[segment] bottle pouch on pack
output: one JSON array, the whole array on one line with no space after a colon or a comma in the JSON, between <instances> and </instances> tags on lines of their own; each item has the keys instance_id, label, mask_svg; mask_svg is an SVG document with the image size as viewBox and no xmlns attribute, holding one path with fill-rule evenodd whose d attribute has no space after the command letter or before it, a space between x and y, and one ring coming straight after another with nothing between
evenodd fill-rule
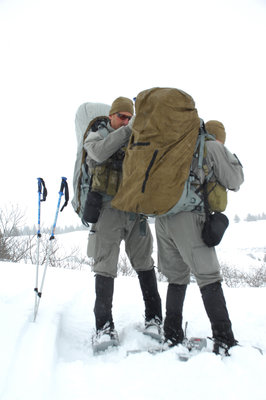
<instances>
[{"instance_id":1,"label":"bottle pouch on pack","mask_svg":"<svg viewBox=\"0 0 266 400\"><path fill-rule=\"evenodd\" d=\"M225 232L229 224L229 221L225 214L219 213L215 213L208 215L204 224L202 232L202 238L205 244L209 247L213 247L219 244L222 239Z\"/></svg>"},{"instance_id":2,"label":"bottle pouch on pack","mask_svg":"<svg viewBox=\"0 0 266 400\"><path fill-rule=\"evenodd\" d=\"M227 203L227 192L225 188L217 182L208 182L207 185L208 201L210 209L214 212L222 212L226 209Z\"/></svg>"},{"instance_id":3,"label":"bottle pouch on pack","mask_svg":"<svg viewBox=\"0 0 266 400\"><path fill-rule=\"evenodd\" d=\"M109 173L107 165L99 165L94 168L92 176L91 190L93 190L95 192L99 192L106 193L106 189L108 184L108 177Z\"/></svg>"},{"instance_id":4,"label":"bottle pouch on pack","mask_svg":"<svg viewBox=\"0 0 266 400\"><path fill-rule=\"evenodd\" d=\"M82 221L86 223L96 223L98 220L100 213L102 205L102 197L99 193L95 192L88 192L83 215Z\"/></svg>"},{"instance_id":5,"label":"bottle pouch on pack","mask_svg":"<svg viewBox=\"0 0 266 400\"><path fill-rule=\"evenodd\" d=\"M117 192L118 188L121 178L121 172L116 170L110 170L109 172L108 185L105 193L111 196L115 196Z\"/></svg>"},{"instance_id":6,"label":"bottle pouch on pack","mask_svg":"<svg viewBox=\"0 0 266 400\"><path fill-rule=\"evenodd\" d=\"M93 191L102 193L106 194L110 196L115 196L117 192L121 180L122 174L123 173L119 170L114 169L110 166L112 165L105 164L107 165L101 165L94 168L92 180L91 188Z\"/></svg>"}]
</instances>

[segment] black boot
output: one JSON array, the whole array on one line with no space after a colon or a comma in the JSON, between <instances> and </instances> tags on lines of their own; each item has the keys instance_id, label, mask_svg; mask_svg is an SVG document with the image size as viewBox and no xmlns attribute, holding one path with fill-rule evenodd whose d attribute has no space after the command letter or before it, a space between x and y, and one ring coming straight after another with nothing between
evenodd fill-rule
<instances>
[{"instance_id":1,"label":"black boot","mask_svg":"<svg viewBox=\"0 0 266 400\"><path fill-rule=\"evenodd\" d=\"M214 342L214 352L219 354L219 347L222 347L227 350L231 347L237 344L237 342L234 337L231 323L226 305L226 303L220 281L204 286L201 290L202 297L206 311L210 321L213 335Z\"/></svg>"},{"instance_id":2,"label":"black boot","mask_svg":"<svg viewBox=\"0 0 266 400\"><path fill-rule=\"evenodd\" d=\"M158 291L157 282L156 276L154 268L151 270L145 271L141 271L137 272L142 292L143 298L145 305L145 321L158 320L159 324L162 322L162 318L161 299Z\"/></svg>"},{"instance_id":3,"label":"black boot","mask_svg":"<svg viewBox=\"0 0 266 400\"><path fill-rule=\"evenodd\" d=\"M112 314L112 305L114 286L114 278L102 276L103 275L96 275L95 280L95 284L96 298L95 302L94 311L96 323L96 331L102 330L104 328L106 329L107 327L113 330L114 326Z\"/></svg>"},{"instance_id":4,"label":"black boot","mask_svg":"<svg viewBox=\"0 0 266 400\"><path fill-rule=\"evenodd\" d=\"M165 340L170 346L174 346L182 342L184 338L184 333L182 327L182 316L183 306L187 285L169 284L168 287L166 301L166 315L164 323L164 332Z\"/></svg>"}]
</instances>

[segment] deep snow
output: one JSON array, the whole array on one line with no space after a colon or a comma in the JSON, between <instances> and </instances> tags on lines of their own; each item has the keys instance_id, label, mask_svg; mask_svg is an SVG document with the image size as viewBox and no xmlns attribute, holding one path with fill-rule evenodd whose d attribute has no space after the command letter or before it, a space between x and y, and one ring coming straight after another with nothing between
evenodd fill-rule
<instances>
[{"instance_id":1,"label":"deep snow","mask_svg":"<svg viewBox=\"0 0 266 400\"><path fill-rule=\"evenodd\" d=\"M201 353L184 363L177 360L175 349L156 355L143 353L126 356L127 350L152 345L153 341L140 333L135 327L143 322L143 303L137 278L120 276L116 279L113 311L115 323L121 340L121 347L93 357L89 339L94 331L94 279L89 266L80 271L48 268L37 320L33 322L35 266L1 262L0 267L0 312L1 318L0 341L1 345L0 380L0 400L80 400L119 399L160 400L170 398L230 400L266 400L265 372L266 368L266 356L251 348L251 344L266 349L266 288L230 288L223 286L236 338L245 346L232 349L231 356L223 359L210 352ZM231 224L222 243L217 250L220 260L241 268L249 269L261 265L266 246L265 235L266 221ZM188 321L188 336L207 336L211 334L210 325L203 307L199 290L195 284L191 284L187 291L184 309L184 321ZM56 236L57 240L67 247L77 242L85 254L87 231ZM164 310L167 283L158 282Z\"/></svg>"}]
</instances>

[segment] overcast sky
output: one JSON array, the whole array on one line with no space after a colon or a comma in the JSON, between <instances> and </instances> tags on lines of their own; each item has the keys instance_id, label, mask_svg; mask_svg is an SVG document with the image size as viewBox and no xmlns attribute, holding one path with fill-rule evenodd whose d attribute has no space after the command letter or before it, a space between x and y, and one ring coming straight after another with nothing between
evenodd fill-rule
<instances>
[{"instance_id":1,"label":"overcast sky","mask_svg":"<svg viewBox=\"0 0 266 400\"><path fill-rule=\"evenodd\" d=\"M87 101L111 103L113 99L121 95L133 98L141 91L154 86L179 88L191 94L195 101L199 114L204 120L217 119L224 123L227 133L227 147L239 157L243 165L246 180L239 193L230 194L228 212L229 216L237 214L244 218L248 212L257 213L266 212L265 167L266 130L265 126L266 60L265 44L266 34L266 0L159 0L136 0L131 2L116 0L0 0L0 31L1 51L0 74L0 127L1 131L0 164L1 184L0 205L17 203L27 210L28 224L37 223L37 177L45 178L49 193L46 203L43 207L43 222L49 226L53 222L59 191L61 176L67 176L72 197L72 177L76 151L76 140L74 128L75 112L80 104ZM59 225L79 222L70 204L59 217Z\"/></svg>"}]
</instances>

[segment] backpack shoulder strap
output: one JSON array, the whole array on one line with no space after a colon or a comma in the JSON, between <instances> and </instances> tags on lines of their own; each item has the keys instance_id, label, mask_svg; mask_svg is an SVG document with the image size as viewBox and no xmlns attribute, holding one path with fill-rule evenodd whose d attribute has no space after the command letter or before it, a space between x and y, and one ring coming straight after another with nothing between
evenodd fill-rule
<instances>
[{"instance_id":1,"label":"backpack shoulder strap","mask_svg":"<svg viewBox=\"0 0 266 400\"><path fill-rule=\"evenodd\" d=\"M214 136L208 133L206 129L204 121L201 118L200 123L199 133L196 145L195 152L193 152L198 154L198 168L202 169L203 167L204 158L205 154L205 144L206 140L215 140Z\"/></svg>"}]
</instances>

